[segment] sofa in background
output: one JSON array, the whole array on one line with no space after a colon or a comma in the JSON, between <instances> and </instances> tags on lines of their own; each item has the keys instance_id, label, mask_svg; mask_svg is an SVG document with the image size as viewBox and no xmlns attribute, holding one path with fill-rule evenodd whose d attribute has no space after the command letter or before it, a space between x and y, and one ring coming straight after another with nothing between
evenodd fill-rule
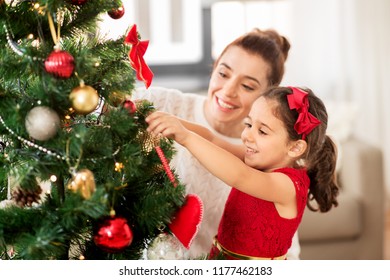
<instances>
[{"instance_id":1,"label":"sofa in background","mask_svg":"<svg viewBox=\"0 0 390 280\"><path fill-rule=\"evenodd\" d=\"M338 172L338 178L341 188L339 199L339 206L326 213L312 212L307 208L298 231L301 248L300 258L304 260L340 260L344 259L355 260L383 259L384 254L383 250L384 246L385 202L386 193L384 183L384 172L382 154L381 150L358 139L352 137L341 143L341 157Z\"/></svg>"}]
</instances>

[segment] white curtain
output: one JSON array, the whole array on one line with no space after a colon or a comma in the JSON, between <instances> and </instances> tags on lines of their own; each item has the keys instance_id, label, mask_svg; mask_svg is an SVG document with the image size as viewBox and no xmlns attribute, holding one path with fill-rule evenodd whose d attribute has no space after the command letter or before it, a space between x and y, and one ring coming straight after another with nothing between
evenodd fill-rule
<instances>
[{"instance_id":1,"label":"white curtain","mask_svg":"<svg viewBox=\"0 0 390 280\"><path fill-rule=\"evenodd\" d=\"M338 120L339 125L343 122L351 124L352 128L350 132L382 149L384 153L385 165L386 188L390 194L390 88L386 82L390 77L390 0L290 0L292 4L292 29L291 40L292 46L287 65L286 75L283 84L305 85L311 88L329 104L329 111L334 110L333 106L338 106L342 111L337 115L343 119Z\"/></svg>"}]
</instances>

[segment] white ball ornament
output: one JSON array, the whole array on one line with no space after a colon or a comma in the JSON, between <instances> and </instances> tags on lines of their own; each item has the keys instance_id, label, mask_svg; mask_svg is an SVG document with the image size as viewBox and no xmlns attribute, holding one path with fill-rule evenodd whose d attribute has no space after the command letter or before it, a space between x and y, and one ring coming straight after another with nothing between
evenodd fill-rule
<instances>
[{"instance_id":1,"label":"white ball ornament","mask_svg":"<svg viewBox=\"0 0 390 280\"><path fill-rule=\"evenodd\" d=\"M176 237L171 234L167 233L160 233L153 241L150 245L147 250L147 260L185 260L189 259L189 254L188 250L184 247Z\"/></svg>"},{"instance_id":2,"label":"white ball ornament","mask_svg":"<svg viewBox=\"0 0 390 280\"><path fill-rule=\"evenodd\" d=\"M30 110L27 114L25 121L25 126L27 131L31 137L37 140L41 141L45 141L53 137L57 132L60 127L60 119L57 113L52 109L48 107L44 106L37 106Z\"/></svg>"}]
</instances>

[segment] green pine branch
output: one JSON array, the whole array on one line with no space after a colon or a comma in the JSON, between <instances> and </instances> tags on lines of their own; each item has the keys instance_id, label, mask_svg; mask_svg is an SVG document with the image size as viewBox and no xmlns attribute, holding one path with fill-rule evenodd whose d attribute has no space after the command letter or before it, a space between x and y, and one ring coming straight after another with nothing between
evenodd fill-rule
<instances>
[{"instance_id":1,"label":"green pine branch","mask_svg":"<svg viewBox=\"0 0 390 280\"><path fill-rule=\"evenodd\" d=\"M105 40L96 35L100 15L121 5L121 1L89 0L82 5L73 5L70 0L41 0L37 1L15 1L11 4L1 2L0 7L0 68L0 158L0 200L7 201L8 181L11 177L13 191L17 190L18 198L14 197L12 206L0 208L0 259L133 259L140 258L144 249L170 222L175 212L184 203L184 187L177 178L178 186L174 187L162 166L161 161L154 149L154 145L160 145L168 161L174 154L172 142L167 140L152 140L147 138L145 117L154 109L152 104L147 102L137 103L137 112L130 112L111 98L113 94L130 95L134 87L134 73L128 57L130 46L124 44L123 37L116 40ZM133 234L132 244L118 252L107 252L94 242L93 237L101 222L112 215L114 210L116 216L126 218ZM53 110L61 119L61 126L54 136L45 140L37 140L30 136L25 120L30 110L38 106L46 106ZM49 24L49 13L53 19L54 25L61 24L60 48L73 56L75 63L73 75L66 79L57 77L46 71L44 61L54 50L54 43ZM78 114L71 110L72 105L69 95L82 82L96 89L105 109L85 115ZM76 175L85 168L92 172L95 192L90 184L85 187L93 194L87 198L81 189L82 185L76 185L76 191L71 188ZM41 189L42 181L50 187L44 194ZM35 202L26 203L33 196ZM56 17L62 13L62 20Z\"/></svg>"}]
</instances>

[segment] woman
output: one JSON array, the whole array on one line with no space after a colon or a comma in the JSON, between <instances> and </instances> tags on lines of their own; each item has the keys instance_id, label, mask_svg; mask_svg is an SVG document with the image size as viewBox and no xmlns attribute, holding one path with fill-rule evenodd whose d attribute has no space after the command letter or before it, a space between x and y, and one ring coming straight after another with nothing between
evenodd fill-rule
<instances>
[{"instance_id":1,"label":"woman","mask_svg":"<svg viewBox=\"0 0 390 280\"><path fill-rule=\"evenodd\" d=\"M219 58L215 61L209 84L207 96L197 94L183 93L177 90L161 88L138 89L132 93L132 100L145 99L152 101L157 110L168 112L180 118L203 125L219 136L232 143L240 143L240 136L244 126L244 119L249 113L252 103L270 86L280 84L284 73L284 65L290 46L288 40L273 30L262 31L255 29L239 37L225 47ZM200 257L209 253L222 214L229 190L223 182L211 174L186 150L176 144L177 153L170 163L186 188L187 193L195 193L202 199L204 207L203 220L200 229L191 246L189 254L193 258ZM292 245L287 255L288 259L299 259L300 248L297 234L295 234Z\"/></svg>"}]
</instances>

